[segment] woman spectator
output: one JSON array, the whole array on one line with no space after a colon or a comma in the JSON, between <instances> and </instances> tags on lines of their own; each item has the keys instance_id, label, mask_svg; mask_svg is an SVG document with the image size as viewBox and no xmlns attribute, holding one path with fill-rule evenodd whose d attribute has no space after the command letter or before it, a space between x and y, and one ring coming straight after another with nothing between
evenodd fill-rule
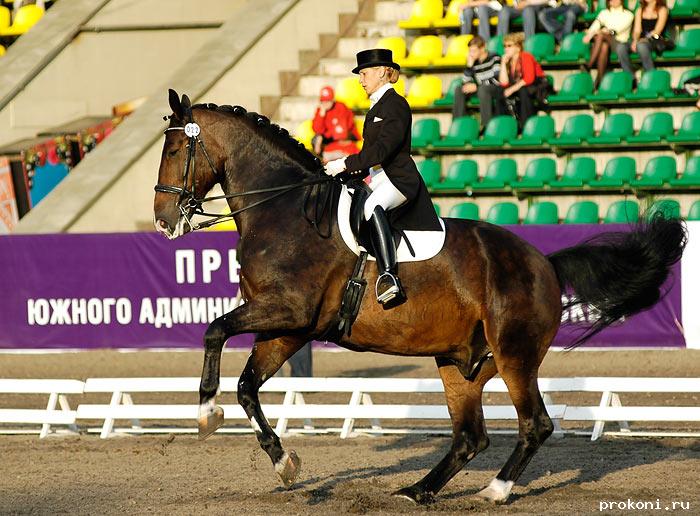
<instances>
[{"instance_id":1,"label":"woman spectator","mask_svg":"<svg viewBox=\"0 0 700 516\"><path fill-rule=\"evenodd\" d=\"M630 57L630 52L638 52L644 71L655 69L652 55L652 50L661 55L662 51L673 48L673 43L664 37L664 34L669 17L669 10L666 4L666 0L640 0L640 7L635 11L632 33L632 41L617 49L621 67L632 74L632 69Z\"/></svg>"},{"instance_id":2,"label":"woman spectator","mask_svg":"<svg viewBox=\"0 0 700 516\"><path fill-rule=\"evenodd\" d=\"M607 8L602 10L595 19L587 31L583 39L585 43L593 42L589 62L583 67L589 72L595 65L597 73L593 89L597 90L607 69L611 50L620 53L620 48L624 52L625 44L629 41L634 17L633 13L625 8L621 0L607 0L606 4ZM626 71L632 73L631 66Z\"/></svg>"},{"instance_id":3,"label":"woman spectator","mask_svg":"<svg viewBox=\"0 0 700 516\"><path fill-rule=\"evenodd\" d=\"M543 101L547 94L549 88L547 79L540 65L535 59L533 55L523 50L524 33L512 33L504 36L504 53L500 70L499 81L504 89L503 94L506 99L514 99L516 106L515 113L521 127L525 124L525 121L537 113L537 104Z\"/></svg>"}]
</instances>

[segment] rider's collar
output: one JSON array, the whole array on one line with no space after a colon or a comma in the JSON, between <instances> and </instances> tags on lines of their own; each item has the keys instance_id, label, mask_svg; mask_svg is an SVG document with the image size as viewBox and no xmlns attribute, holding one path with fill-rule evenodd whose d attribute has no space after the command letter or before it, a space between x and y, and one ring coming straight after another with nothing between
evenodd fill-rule
<instances>
[{"instance_id":1,"label":"rider's collar","mask_svg":"<svg viewBox=\"0 0 700 516\"><path fill-rule=\"evenodd\" d=\"M384 93L393 87L391 83L387 83L370 95L370 110L380 100Z\"/></svg>"}]
</instances>

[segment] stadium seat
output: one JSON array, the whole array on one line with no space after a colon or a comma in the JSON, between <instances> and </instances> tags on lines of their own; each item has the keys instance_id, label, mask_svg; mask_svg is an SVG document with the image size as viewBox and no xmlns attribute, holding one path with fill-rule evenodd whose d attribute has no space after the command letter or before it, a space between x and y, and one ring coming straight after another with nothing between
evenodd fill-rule
<instances>
[{"instance_id":1,"label":"stadium seat","mask_svg":"<svg viewBox=\"0 0 700 516\"><path fill-rule=\"evenodd\" d=\"M605 223L620 224L636 223L639 218L639 206L635 201L627 200L620 200L612 203L609 207L603 222Z\"/></svg>"},{"instance_id":2,"label":"stadium seat","mask_svg":"<svg viewBox=\"0 0 700 516\"><path fill-rule=\"evenodd\" d=\"M673 96L671 85L671 77L669 72L666 70L653 69L643 73L636 92L630 93L624 95L625 99L630 100L650 100Z\"/></svg>"},{"instance_id":3,"label":"stadium seat","mask_svg":"<svg viewBox=\"0 0 700 516\"><path fill-rule=\"evenodd\" d=\"M461 77L457 77L452 80L441 98L433 102L434 106L445 107L445 106L450 107L454 104L454 92L457 87L461 87L463 83Z\"/></svg>"},{"instance_id":4,"label":"stadium seat","mask_svg":"<svg viewBox=\"0 0 700 516\"><path fill-rule=\"evenodd\" d=\"M472 190L495 189L502 189L509 185L517 180L517 166L515 161L510 158L501 158L490 162L484 177L481 181L471 184Z\"/></svg>"},{"instance_id":5,"label":"stadium seat","mask_svg":"<svg viewBox=\"0 0 700 516\"><path fill-rule=\"evenodd\" d=\"M560 136L549 140L549 144L553 146L562 145L581 145L582 142L593 136L594 128L594 121L592 116L588 114L580 114L569 117L565 122L562 130Z\"/></svg>"},{"instance_id":6,"label":"stadium seat","mask_svg":"<svg viewBox=\"0 0 700 516\"><path fill-rule=\"evenodd\" d=\"M478 166L476 162L470 159L456 160L449 166L445 179L441 182L433 184L434 191L445 190L463 190L468 186L478 181Z\"/></svg>"},{"instance_id":7,"label":"stadium seat","mask_svg":"<svg viewBox=\"0 0 700 516\"><path fill-rule=\"evenodd\" d=\"M548 96L547 100L549 104L570 103L578 103L587 96L593 93L593 80L590 73L578 72L566 76L559 92L553 95Z\"/></svg>"},{"instance_id":8,"label":"stadium seat","mask_svg":"<svg viewBox=\"0 0 700 516\"><path fill-rule=\"evenodd\" d=\"M400 36L390 36L379 39L376 48L388 49L392 51L392 55L396 63L400 63L406 56L406 52L407 48L405 39Z\"/></svg>"},{"instance_id":9,"label":"stadium seat","mask_svg":"<svg viewBox=\"0 0 700 516\"><path fill-rule=\"evenodd\" d=\"M551 158L545 157L531 160L528 164L522 178L511 185L514 189L531 188L542 188L547 184L556 180L556 162Z\"/></svg>"},{"instance_id":10,"label":"stadium seat","mask_svg":"<svg viewBox=\"0 0 700 516\"><path fill-rule=\"evenodd\" d=\"M457 67L455 66L465 67L467 62L468 50L468 44L471 40L473 36L470 33L465 35L456 35L449 39L445 55L433 60L432 65L434 66Z\"/></svg>"},{"instance_id":11,"label":"stadium seat","mask_svg":"<svg viewBox=\"0 0 700 516\"><path fill-rule=\"evenodd\" d=\"M432 35L418 36L412 43L407 56L403 59L396 61L401 67L405 68L426 67L431 65L434 60L442 57L442 41L438 36Z\"/></svg>"},{"instance_id":12,"label":"stadium seat","mask_svg":"<svg viewBox=\"0 0 700 516\"><path fill-rule=\"evenodd\" d=\"M667 218L680 218L680 205L678 201L674 199L663 199L654 201L646 213L646 219L651 218L655 214L660 212Z\"/></svg>"},{"instance_id":13,"label":"stadium seat","mask_svg":"<svg viewBox=\"0 0 700 516\"><path fill-rule=\"evenodd\" d=\"M432 75L420 75L413 80L409 89L406 99L411 107L427 107L432 105L434 101L440 98L442 94L442 81L438 76Z\"/></svg>"},{"instance_id":14,"label":"stadium seat","mask_svg":"<svg viewBox=\"0 0 700 516\"><path fill-rule=\"evenodd\" d=\"M443 8L442 0L416 0L413 5L410 16L407 20L401 20L397 23L400 29L417 29L430 28L433 22L442 18Z\"/></svg>"},{"instance_id":15,"label":"stadium seat","mask_svg":"<svg viewBox=\"0 0 700 516\"><path fill-rule=\"evenodd\" d=\"M499 35L500 36L493 36L487 43L487 48L488 52L493 53L500 55L503 55L504 53L503 37Z\"/></svg>"},{"instance_id":16,"label":"stadium seat","mask_svg":"<svg viewBox=\"0 0 700 516\"><path fill-rule=\"evenodd\" d=\"M587 59L590 53L590 46L582 41L585 34L584 30L566 35L563 39L559 50L556 54L551 53L544 58L543 63L556 63L577 62L581 59Z\"/></svg>"},{"instance_id":17,"label":"stadium seat","mask_svg":"<svg viewBox=\"0 0 700 516\"><path fill-rule=\"evenodd\" d=\"M676 47L672 50L668 50L663 53L663 60L682 59L693 58L700 53L700 28L682 30L676 42Z\"/></svg>"},{"instance_id":18,"label":"stadium seat","mask_svg":"<svg viewBox=\"0 0 700 516\"><path fill-rule=\"evenodd\" d=\"M678 85L678 89L683 89L685 82L692 78L700 76L700 68L692 68L684 71L681 75L679 79Z\"/></svg>"},{"instance_id":19,"label":"stadium seat","mask_svg":"<svg viewBox=\"0 0 700 516\"><path fill-rule=\"evenodd\" d=\"M657 156L652 158L647 162L640 178L632 180L630 184L633 187L660 187L667 183L672 179L675 179L677 174L676 161L672 156Z\"/></svg>"},{"instance_id":20,"label":"stadium seat","mask_svg":"<svg viewBox=\"0 0 700 516\"><path fill-rule=\"evenodd\" d=\"M671 179L669 182L672 187L695 187L700 186L700 155L690 157L687 159L684 171L680 178L676 179Z\"/></svg>"},{"instance_id":21,"label":"stadium seat","mask_svg":"<svg viewBox=\"0 0 700 516\"><path fill-rule=\"evenodd\" d=\"M478 138L479 132L479 122L473 117L466 116L454 118L445 137L438 141L434 141L432 144L434 148L445 148L464 147Z\"/></svg>"},{"instance_id":22,"label":"stadium seat","mask_svg":"<svg viewBox=\"0 0 700 516\"><path fill-rule=\"evenodd\" d=\"M44 8L38 6L34 4L31 4L20 7L15 16L12 25L0 31L0 37L19 36L25 33L39 21L44 16Z\"/></svg>"},{"instance_id":23,"label":"stadium seat","mask_svg":"<svg viewBox=\"0 0 700 516\"><path fill-rule=\"evenodd\" d=\"M561 178L550 183L550 188L580 188L596 179L596 164L592 157L584 156L580 156L571 159L567 163Z\"/></svg>"},{"instance_id":24,"label":"stadium seat","mask_svg":"<svg viewBox=\"0 0 700 516\"><path fill-rule=\"evenodd\" d=\"M556 43L554 37L548 33L536 33L525 40L523 48L526 51L532 54L539 63L544 57L554 53Z\"/></svg>"},{"instance_id":25,"label":"stadium seat","mask_svg":"<svg viewBox=\"0 0 700 516\"><path fill-rule=\"evenodd\" d=\"M4 46L0 45L0 56L3 56L6 52L6 50Z\"/></svg>"},{"instance_id":26,"label":"stadium seat","mask_svg":"<svg viewBox=\"0 0 700 516\"><path fill-rule=\"evenodd\" d=\"M690 17L697 16L700 12L700 0L676 0L670 12L670 16L674 19L685 17Z\"/></svg>"},{"instance_id":27,"label":"stadium seat","mask_svg":"<svg viewBox=\"0 0 700 516\"><path fill-rule=\"evenodd\" d=\"M515 203L509 202L500 202L491 206L487 214L486 221L493 224L505 225L510 224L518 224L519 216L518 207Z\"/></svg>"},{"instance_id":28,"label":"stadium seat","mask_svg":"<svg viewBox=\"0 0 700 516\"><path fill-rule=\"evenodd\" d=\"M406 83L404 77L399 77L398 81L395 83L393 85L394 90L400 95L404 97L406 96ZM370 104L369 98L365 94L367 105L368 108Z\"/></svg>"},{"instance_id":29,"label":"stadium seat","mask_svg":"<svg viewBox=\"0 0 700 516\"><path fill-rule=\"evenodd\" d=\"M680 127L676 135L670 135L666 138L668 142L677 143L697 143L700 139L700 111L693 111L686 114L683 119Z\"/></svg>"},{"instance_id":30,"label":"stadium seat","mask_svg":"<svg viewBox=\"0 0 700 516\"><path fill-rule=\"evenodd\" d=\"M0 6L0 30L4 30L11 26L11 13L10 9L4 6Z\"/></svg>"},{"instance_id":31,"label":"stadium seat","mask_svg":"<svg viewBox=\"0 0 700 516\"><path fill-rule=\"evenodd\" d=\"M312 125L312 120L306 120L300 124L297 128L294 133L294 138L303 144L308 150L312 149L311 141L315 134Z\"/></svg>"},{"instance_id":32,"label":"stadium seat","mask_svg":"<svg viewBox=\"0 0 700 516\"><path fill-rule=\"evenodd\" d=\"M637 135L627 136L627 142L631 144L637 144L656 143L666 139L666 137L674 134L673 122L673 118L669 112L651 112L644 119Z\"/></svg>"},{"instance_id":33,"label":"stadium seat","mask_svg":"<svg viewBox=\"0 0 700 516\"><path fill-rule=\"evenodd\" d=\"M340 80L337 84L335 90L335 100L341 102L351 109L355 109L359 107L363 101L367 99L366 93L356 77L347 77Z\"/></svg>"},{"instance_id":34,"label":"stadium seat","mask_svg":"<svg viewBox=\"0 0 700 516\"><path fill-rule=\"evenodd\" d=\"M416 163L419 172L425 184L429 188L440 181L441 168L439 162L431 159L425 159Z\"/></svg>"},{"instance_id":35,"label":"stadium seat","mask_svg":"<svg viewBox=\"0 0 700 516\"><path fill-rule=\"evenodd\" d=\"M597 93L585 96L586 100L590 102L613 101L619 99L632 91L633 78L631 74L625 71L613 71L605 74L601 82Z\"/></svg>"},{"instance_id":36,"label":"stadium seat","mask_svg":"<svg viewBox=\"0 0 700 516\"><path fill-rule=\"evenodd\" d=\"M544 202L537 202L530 205L522 224L531 225L558 224L558 207L554 202L546 201Z\"/></svg>"},{"instance_id":37,"label":"stadium seat","mask_svg":"<svg viewBox=\"0 0 700 516\"><path fill-rule=\"evenodd\" d=\"M587 139L588 143L600 145L605 144L619 144L628 137L632 135L634 131L633 124L633 119L631 115L627 113L618 113L609 115L605 118L604 123L598 136L594 136Z\"/></svg>"},{"instance_id":38,"label":"stadium seat","mask_svg":"<svg viewBox=\"0 0 700 516\"><path fill-rule=\"evenodd\" d=\"M434 206L435 211L438 216L439 217L441 213L441 209L439 204L433 203L433 208Z\"/></svg>"},{"instance_id":39,"label":"stadium seat","mask_svg":"<svg viewBox=\"0 0 700 516\"><path fill-rule=\"evenodd\" d=\"M694 201L690 208L688 213L687 220L698 221L700 220L700 200Z\"/></svg>"},{"instance_id":40,"label":"stadium seat","mask_svg":"<svg viewBox=\"0 0 700 516\"><path fill-rule=\"evenodd\" d=\"M428 118L418 120L413 124L411 142L411 147L416 149L425 147L440 139L440 128L438 119Z\"/></svg>"},{"instance_id":41,"label":"stadium seat","mask_svg":"<svg viewBox=\"0 0 700 516\"><path fill-rule=\"evenodd\" d=\"M528 118L524 125L521 137L510 141L510 145L514 147L539 146L546 143L555 136L555 123L553 118L548 115L539 115Z\"/></svg>"},{"instance_id":42,"label":"stadium seat","mask_svg":"<svg viewBox=\"0 0 700 516\"><path fill-rule=\"evenodd\" d=\"M479 220L479 210L478 206L474 203L468 202L464 202L455 205L451 208L449 213L449 217L453 218L471 220Z\"/></svg>"},{"instance_id":43,"label":"stadium seat","mask_svg":"<svg viewBox=\"0 0 700 516\"><path fill-rule=\"evenodd\" d=\"M482 138L471 143L474 148L490 147L501 147L504 143L516 138L517 134L517 121L514 117L506 115L502 115L491 118L486 127Z\"/></svg>"},{"instance_id":44,"label":"stadium seat","mask_svg":"<svg viewBox=\"0 0 700 516\"><path fill-rule=\"evenodd\" d=\"M599 207L597 203L592 201L580 201L574 203L570 206L564 219L564 224L598 224L599 220Z\"/></svg>"},{"instance_id":45,"label":"stadium seat","mask_svg":"<svg viewBox=\"0 0 700 516\"><path fill-rule=\"evenodd\" d=\"M460 19L459 19L461 7L464 2L463 0L451 0L451 1L446 10L444 17L433 21L432 26L436 28L456 28L460 27Z\"/></svg>"},{"instance_id":46,"label":"stadium seat","mask_svg":"<svg viewBox=\"0 0 700 516\"><path fill-rule=\"evenodd\" d=\"M609 160L606 164L600 179L594 180L589 183L592 188L621 188L632 181L636 176L636 164L633 158L625 156L619 156Z\"/></svg>"}]
</instances>

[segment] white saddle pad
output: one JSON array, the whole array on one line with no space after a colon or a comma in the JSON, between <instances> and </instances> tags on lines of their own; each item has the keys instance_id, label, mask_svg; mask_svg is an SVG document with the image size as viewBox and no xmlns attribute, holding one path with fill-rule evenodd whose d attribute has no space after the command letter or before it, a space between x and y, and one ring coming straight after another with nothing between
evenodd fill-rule
<instances>
[{"instance_id":1,"label":"white saddle pad","mask_svg":"<svg viewBox=\"0 0 700 516\"><path fill-rule=\"evenodd\" d=\"M397 249L397 262L423 261L431 258L438 254L444 245L445 237L445 228L443 220L439 218L443 231L405 231L406 236L409 240L416 256L412 256L403 237ZM351 197L349 189L344 185L339 199L337 216L340 233L345 243L354 254L359 255L361 250L365 250L355 239L350 226L350 215ZM370 254L369 260L376 260Z\"/></svg>"}]
</instances>

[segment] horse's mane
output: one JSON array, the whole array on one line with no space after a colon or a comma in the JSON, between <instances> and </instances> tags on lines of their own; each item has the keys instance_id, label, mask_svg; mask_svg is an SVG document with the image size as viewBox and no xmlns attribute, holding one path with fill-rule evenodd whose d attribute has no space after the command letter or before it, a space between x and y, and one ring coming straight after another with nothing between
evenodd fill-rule
<instances>
[{"instance_id":1,"label":"horse's mane","mask_svg":"<svg viewBox=\"0 0 700 516\"><path fill-rule=\"evenodd\" d=\"M271 122L266 116L253 112L249 112L244 108L240 106L221 105L221 106L212 103L194 104L191 109L200 108L228 114L235 116L245 123L254 131L281 150L284 154L309 171L316 172L321 168L321 163L319 159L310 152L299 142L291 136L287 130Z\"/></svg>"}]
</instances>

